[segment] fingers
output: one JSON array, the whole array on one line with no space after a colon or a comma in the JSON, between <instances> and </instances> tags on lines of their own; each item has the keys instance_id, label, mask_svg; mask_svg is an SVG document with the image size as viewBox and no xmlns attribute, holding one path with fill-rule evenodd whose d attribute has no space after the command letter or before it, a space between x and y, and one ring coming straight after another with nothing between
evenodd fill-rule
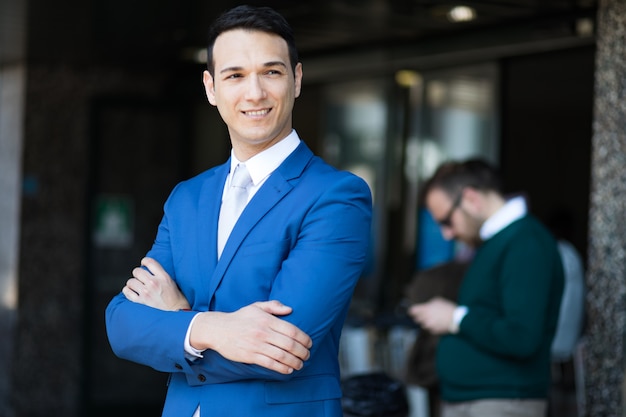
<instances>
[{"instance_id":1,"label":"fingers","mask_svg":"<svg viewBox=\"0 0 626 417\"><path fill-rule=\"evenodd\" d=\"M125 297L131 301L136 302L138 302L138 297L139 299L138 293L133 290L127 285L122 289L122 293L126 296Z\"/></svg>"},{"instance_id":2,"label":"fingers","mask_svg":"<svg viewBox=\"0 0 626 417\"><path fill-rule=\"evenodd\" d=\"M253 364L284 374L289 374L296 370L302 369L304 362L310 358L309 348L313 345L310 337L294 325L265 311L283 311L291 309L277 302L263 302L253 304L231 313L207 312L200 314L191 329L190 342L193 347L200 350L211 349L216 351L226 358L237 362Z\"/></svg>"},{"instance_id":3,"label":"fingers","mask_svg":"<svg viewBox=\"0 0 626 417\"><path fill-rule=\"evenodd\" d=\"M286 340L293 341L306 348L308 354L308 350L312 345L312 341L309 336L294 325L284 320L277 318L271 321L271 329L275 331L277 334L286 336ZM277 300L272 300L267 302L257 302L254 305L267 313L274 315L282 316L290 314L292 312L292 308L283 304ZM283 346L286 348L290 348L292 346Z\"/></svg>"},{"instance_id":4,"label":"fingers","mask_svg":"<svg viewBox=\"0 0 626 417\"><path fill-rule=\"evenodd\" d=\"M151 272L143 268L139 267L135 267L132 271L132 278L130 279L135 279L139 281L139 283L144 284L154 278Z\"/></svg>"},{"instance_id":5,"label":"fingers","mask_svg":"<svg viewBox=\"0 0 626 417\"><path fill-rule=\"evenodd\" d=\"M407 311L408 314L414 321L419 322L423 308L422 309L422 304L415 304L411 306L410 306Z\"/></svg>"},{"instance_id":6,"label":"fingers","mask_svg":"<svg viewBox=\"0 0 626 417\"><path fill-rule=\"evenodd\" d=\"M254 303L254 305L269 314L281 316L290 314L292 312L292 308L283 304L277 300L273 300L269 301L263 302L258 302Z\"/></svg>"},{"instance_id":7,"label":"fingers","mask_svg":"<svg viewBox=\"0 0 626 417\"><path fill-rule=\"evenodd\" d=\"M122 293L131 301L142 304L146 304L146 298L150 298L150 291L148 290L150 283L150 281L144 277L139 276L138 278L136 274L135 277L131 278L127 281L125 286L122 290ZM132 272L135 274L135 271ZM147 273L146 271L143 272Z\"/></svg>"},{"instance_id":8,"label":"fingers","mask_svg":"<svg viewBox=\"0 0 626 417\"><path fill-rule=\"evenodd\" d=\"M267 343L272 346L279 349L281 354L271 356L280 361L284 358L288 358L292 356L302 361L308 360L310 356L310 349L312 345L312 342L309 336L296 327L279 319L276 320L281 320L282 324L271 329Z\"/></svg>"},{"instance_id":9,"label":"fingers","mask_svg":"<svg viewBox=\"0 0 626 417\"><path fill-rule=\"evenodd\" d=\"M431 310L428 303L424 303L422 304L417 304L412 306L408 309L408 313L411 318L423 328L427 330L432 330L432 325L431 321L432 317Z\"/></svg>"},{"instance_id":10,"label":"fingers","mask_svg":"<svg viewBox=\"0 0 626 417\"><path fill-rule=\"evenodd\" d=\"M304 365L304 361L308 359L308 349L304 359L289 353L281 348L271 345L265 345L265 349L257 354L254 363L266 368L273 370L282 374L290 374L297 370L301 370Z\"/></svg>"},{"instance_id":11,"label":"fingers","mask_svg":"<svg viewBox=\"0 0 626 417\"><path fill-rule=\"evenodd\" d=\"M148 298L155 293L159 292L159 284L157 280L157 277L153 275L148 271L142 268L138 267L133 269L133 278L128 279L126 286L136 292L139 296L148 297Z\"/></svg>"},{"instance_id":12,"label":"fingers","mask_svg":"<svg viewBox=\"0 0 626 417\"><path fill-rule=\"evenodd\" d=\"M309 348L295 340L280 333L275 332L271 332L262 344L258 345L258 351L254 354L255 360L252 362L259 365L283 374L291 374L293 371L302 369L305 361L309 359L310 355Z\"/></svg>"},{"instance_id":13,"label":"fingers","mask_svg":"<svg viewBox=\"0 0 626 417\"><path fill-rule=\"evenodd\" d=\"M136 298L143 292L143 290L144 284L141 279L135 278L131 278L126 282L126 286L123 289L125 296L127 292L131 292L135 299ZM128 299L128 294L127 297Z\"/></svg>"},{"instance_id":14,"label":"fingers","mask_svg":"<svg viewBox=\"0 0 626 417\"><path fill-rule=\"evenodd\" d=\"M260 359L261 363L265 361L266 365L262 365L281 373L289 374L296 370L300 370L304 366L304 362L310 358L310 349L312 346L312 341L309 336L293 324L274 316L270 316L268 320L269 331L267 333L267 338L262 346L261 354L271 360Z\"/></svg>"},{"instance_id":15,"label":"fingers","mask_svg":"<svg viewBox=\"0 0 626 417\"><path fill-rule=\"evenodd\" d=\"M300 358L304 360L308 359L309 350L312 346L312 340L307 334L294 325L284 320L274 317L271 329L275 332L276 336L275 343L282 349L292 353Z\"/></svg>"},{"instance_id":16,"label":"fingers","mask_svg":"<svg viewBox=\"0 0 626 417\"><path fill-rule=\"evenodd\" d=\"M262 355L258 355L252 363L253 363L262 367L276 372L282 374L287 375L291 374L296 370L301 368L296 368L286 365L281 362L272 359L271 357Z\"/></svg>"},{"instance_id":17,"label":"fingers","mask_svg":"<svg viewBox=\"0 0 626 417\"><path fill-rule=\"evenodd\" d=\"M152 258L144 257L141 262L141 267L134 268L132 272L133 276L127 281L126 285L122 291L128 300L162 310L176 311L190 308L189 302L170 276L158 262Z\"/></svg>"},{"instance_id":18,"label":"fingers","mask_svg":"<svg viewBox=\"0 0 626 417\"><path fill-rule=\"evenodd\" d=\"M449 332L450 324L453 319L454 310L456 306L455 304L445 299L438 297L436 297L425 303L412 306L409 310L409 315L419 324L425 329L434 334L443 334Z\"/></svg>"},{"instance_id":19,"label":"fingers","mask_svg":"<svg viewBox=\"0 0 626 417\"><path fill-rule=\"evenodd\" d=\"M141 265L147 269L152 275L157 276L165 276L169 277L169 275L163 268L155 259L148 257L144 257L141 261Z\"/></svg>"}]
</instances>

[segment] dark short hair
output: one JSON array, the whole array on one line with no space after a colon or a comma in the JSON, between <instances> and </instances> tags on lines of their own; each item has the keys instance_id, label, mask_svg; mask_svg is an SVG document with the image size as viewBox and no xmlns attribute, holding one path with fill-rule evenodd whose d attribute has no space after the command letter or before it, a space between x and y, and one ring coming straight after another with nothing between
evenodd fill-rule
<instances>
[{"instance_id":1,"label":"dark short hair","mask_svg":"<svg viewBox=\"0 0 626 417\"><path fill-rule=\"evenodd\" d=\"M479 158L474 158L463 161L449 161L444 163L439 166L431 178L426 181L423 186L421 196L422 202L425 202L425 197L434 189L439 189L443 191L452 198L462 192L463 189L467 187L482 191L493 191L502 195L503 193L502 183L499 171L496 167L484 160Z\"/></svg>"},{"instance_id":2,"label":"dark short hair","mask_svg":"<svg viewBox=\"0 0 626 417\"><path fill-rule=\"evenodd\" d=\"M208 36L207 57L207 68L210 74L214 77L213 48L216 40L219 35L230 30L241 29L253 31L260 31L279 36L285 40L287 44L291 68L295 72L295 68L298 62L298 54L292 29L284 17L273 9L268 7L255 7L246 5L242 5L231 9L225 12L215 20L209 30Z\"/></svg>"}]
</instances>

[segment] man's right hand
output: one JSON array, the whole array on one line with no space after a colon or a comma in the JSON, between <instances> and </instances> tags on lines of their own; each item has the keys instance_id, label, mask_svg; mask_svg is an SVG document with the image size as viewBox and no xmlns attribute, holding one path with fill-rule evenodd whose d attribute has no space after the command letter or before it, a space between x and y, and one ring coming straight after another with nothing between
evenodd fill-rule
<instances>
[{"instance_id":1,"label":"man's right hand","mask_svg":"<svg viewBox=\"0 0 626 417\"><path fill-rule=\"evenodd\" d=\"M191 346L199 350L213 349L227 359L238 362L258 365L283 374L289 374L302 368L304 362L309 358L312 341L308 335L292 324L277 317L290 314L293 309L277 301L255 302L232 313L215 312L213 311L200 313L194 322L191 331L190 340Z\"/></svg>"},{"instance_id":2,"label":"man's right hand","mask_svg":"<svg viewBox=\"0 0 626 417\"><path fill-rule=\"evenodd\" d=\"M435 297L425 303L416 304L410 307L408 312L415 322L421 325L422 328L431 332L431 333L440 335L450 333L455 309L457 305L450 301L441 297Z\"/></svg>"},{"instance_id":3,"label":"man's right hand","mask_svg":"<svg viewBox=\"0 0 626 417\"><path fill-rule=\"evenodd\" d=\"M189 303L176 284L169 275L157 261L148 257L144 257L141 262L141 266L148 269L138 267L133 270L133 277L128 280L125 287L122 290L127 299L133 302L145 305L162 310L171 311L175 311L183 309L189 309Z\"/></svg>"}]
</instances>

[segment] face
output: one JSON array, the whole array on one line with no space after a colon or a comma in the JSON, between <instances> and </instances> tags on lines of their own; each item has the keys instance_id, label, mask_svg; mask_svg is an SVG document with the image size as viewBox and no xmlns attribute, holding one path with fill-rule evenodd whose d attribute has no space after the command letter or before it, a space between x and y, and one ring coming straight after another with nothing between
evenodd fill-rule
<instances>
[{"instance_id":1,"label":"face","mask_svg":"<svg viewBox=\"0 0 626 417\"><path fill-rule=\"evenodd\" d=\"M228 127L233 149L238 159L244 161L286 137L292 131L292 111L295 99L300 93L302 77L302 66L298 62L294 74L291 68L286 41L279 36L259 31L249 31L241 29L236 29L220 34L214 43L213 54L215 71L213 78L206 70L203 76L206 93L210 103L218 108L221 116Z\"/></svg>"},{"instance_id":2,"label":"face","mask_svg":"<svg viewBox=\"0 0 626 417\"><path fill-rule=\"evenodd\" d=\"M479 241L479 231L483 222L477 216L472 214L473 210L465 201L464 195L456 196L450 196L441 189L435 188L430 191L426 197L426 206L435 220L440 226L443 237L447 240L455 239L463 242L471 246L476 246Z\"/></svg>"}]
</instances>

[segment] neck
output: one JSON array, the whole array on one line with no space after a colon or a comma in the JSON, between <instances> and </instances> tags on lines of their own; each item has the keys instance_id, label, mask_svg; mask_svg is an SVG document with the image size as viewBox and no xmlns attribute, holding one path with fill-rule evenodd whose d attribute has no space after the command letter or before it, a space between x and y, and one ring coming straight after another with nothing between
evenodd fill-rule
<instances>
[{"instance_id":1,"label":"neck","mask_svg":"<svg viewBox=\"0 0 626 417\"><path fill-rule=\"evenodd\" d=\"M506 201L502 195L496 192L492 191L487 191L489 192L484 193L484 204L483 206L484 210L483 212L485 220L490 217L505 205Z\"/></svg>"}]
</instances>

